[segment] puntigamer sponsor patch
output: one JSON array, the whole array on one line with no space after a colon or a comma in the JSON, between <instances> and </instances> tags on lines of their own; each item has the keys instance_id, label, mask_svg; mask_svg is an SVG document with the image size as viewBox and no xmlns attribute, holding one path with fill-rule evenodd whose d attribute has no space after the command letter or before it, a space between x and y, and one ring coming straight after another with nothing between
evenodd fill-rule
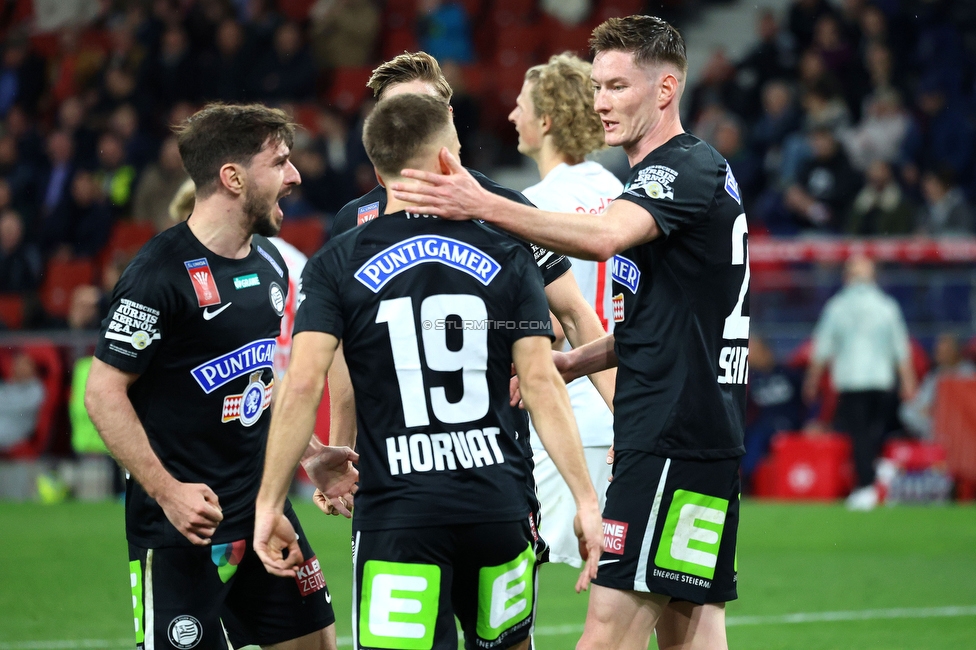
<instances>
[{"instance_id":1,"label":"puntigamer sponsor patch","mask_svg":"<svg viewBox=\"0 0 976 650\"><path fill-rule=\"evenodd\" d=\"M419 264L431 262L440 263L468 274L487 286L502 268L494 259L476 247L454 239L435 235L421 235L397 243L371 257L355 274L356 279L376 294L389 281L401 273Z\"/></svg>"},{"instance_id":2,"label":"puntigamer sponsor patch","mask_svg":"<svg viewBox=\"0 0 976 650\"><path fill-rule=\"evenodd\" d=\"M235 379L249 374L254 371L265 368L273 368L273 364L276 341L270 338L253 341L235 350L203 363L192 370L191 374L203 390L208 394Z\"/></svg>"},{"instance_id":3,"label":"puntigamer sponsor patch","mask_svg":"<svg viewBox=\"0 0 976 650\"><path fill-rule=\"evenodd\" d=\"M239 290L260 285L260 281L259 276L255 273L236 277L232 280L236 289Z\"/></svg>"}]
</instances>

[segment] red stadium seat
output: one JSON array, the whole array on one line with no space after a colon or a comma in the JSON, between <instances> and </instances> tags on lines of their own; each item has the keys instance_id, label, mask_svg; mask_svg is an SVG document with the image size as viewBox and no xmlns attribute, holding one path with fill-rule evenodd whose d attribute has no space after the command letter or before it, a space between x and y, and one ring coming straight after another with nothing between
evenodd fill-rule
<instances>
[{"instance_id":1,"label":"red stadium seat","mask_svg":"<svg viewBox=\"0 0 976 650\"><path fill-rule=\"evenodd\" d=\"M318 117L318 106L314 104L296 104L293 109L294 113L293 118L298 124L310 134L314 136L319 134Z\"/></svg>"},{"instance_id":2,"label":"red stadium seat","mask_svg":"<svg viewBox=\"0 0 976 650\"><path fill-rule=\"evenodd\" d=\"M316 0L278 0L277 5L278 10L290 20L301 23L309 17L309 12Z\"/></svg>"},{"instance_id":3,"label":"red stadium seat","mask_svg":"<svg viewBox=\"0 0 976 650\"><path fill-rule=\"evenodd\" d=\"M283 221L279 236L287 242L294 246L310 258L322 245L324 241L325 229L323 221L317 216Z\"/></svg>"},{"instance_id":4,"label":"red stadium seat","mask_svg":"<svg viewBox=\"0 0 976 650\"><path fill-rule=\"evenodd\" d=\"M8 459L31 459L36 458L46 451L50 443L57 416L63 409L63 365L57 347L45 341L33 341L20 346L34 361L45 388L45 397L38 414L37 426L33 435L28 439L1 453L0 457ZM9 376L10 367L13 357L9 349L0 350L0 373L5 377Z\"/></svg>"},{"instance_id":5,"label":"red stadium seat","mask_svg":"<svg viewBox=\"0 0 976 650\"><path fill-rule=\"evenodd\" d=\"M114 254L119 252L130 255L137 253L156 233L154 226L150 223L137 223L120 221L115 224L105 250L105 255L108 259Z\"/></svg>"},{"instance_id":6,"label":"red stadium seat","mask_svg":"<svg viewBox=\"0 0 976 650\"><path fill-rule=\"evenodd\" d=\"M66 317L70 306L71 294L76 287L91 283L94 275L94 264L89 258L65 261L53 260L48 264L40 292L42 306L49 315L60 318Z\"/></svg>"},{"instance_id":7,"label":"red stadium seat","mask_svg":"<svg viewBox=\"0 0 976 650\"><path fill-rule=\"evenodd\" d=\"M349 115L357 110L369 91L366 85L372 73L372 67L344 67L336 69L328 95L329 103Z\"/></svg>"},{"instance_id":8,"label":"red stadium seat","mask_svg":"<svg viewBox=\"0 0 976 650\"><path fill-rule=\"evenodd\" d=\"M12 293L8 294L0 294L0 322L5 327L9 329L20 329L23 325L25 314L24 298L19 294Z\"/></svg>"}]
</instances>

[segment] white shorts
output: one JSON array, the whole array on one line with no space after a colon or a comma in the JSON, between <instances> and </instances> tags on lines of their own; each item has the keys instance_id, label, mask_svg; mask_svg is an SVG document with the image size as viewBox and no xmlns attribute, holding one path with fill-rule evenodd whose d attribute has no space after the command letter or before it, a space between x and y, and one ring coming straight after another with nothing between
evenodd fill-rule
<instances>
[{"instance_id":1,"label":"white shorts","mask_svg":"<svg viewBox=\"0 0 976 650\"><path fill-rule=\"evenodd\" d=\"M534 455L535 468L534 472L539 500L541 501L540 534L550 546L550 561L566 563L578 568L583 564L578 548L578 542L573 530L573 520L576 513L576 505L569 488L547 452L543 450L535 450ZM605 502L605 496L612 467L605 462L610 447L583 447L584 454L591 479L599 499L599 508L602 513Z\"/></svg>"}]
</instances>

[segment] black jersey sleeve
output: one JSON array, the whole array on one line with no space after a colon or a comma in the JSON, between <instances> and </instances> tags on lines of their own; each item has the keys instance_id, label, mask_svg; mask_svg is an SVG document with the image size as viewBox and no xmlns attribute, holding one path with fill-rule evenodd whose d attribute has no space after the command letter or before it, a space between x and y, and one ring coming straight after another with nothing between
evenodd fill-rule
<instances>
[{"instance_id":1,"label":"black jersey sleeve","mask_svg":"<svg viewBox=\"0 0 976 650\"><path fill-rule=\"evenodd\" d=\"M517 291L514 302L514 312L516 326L512 331L512 342L526 336L546 336L554 340L548 305L540 275L532 270L532 261L518 250L514 260L513 270L517 279Z\"/></svg>"},{"instance_id":2,"label":"black jersey sleeve","mask_svg":"<svg viewBox=\"0 0 976 650\"><path fill-rule=\"evenodd\" d=\"M650 158L633 169L624 192L619 198L635 203L648 211L653 217L665 238L674 232L688 228L704 215L715 194L717 181L712 160L703 161L699 155L683 156L679 170L668 166L670 159Z\"/></svg>"},{"instance_id":3,"label":"black jersey sleeve","mask_svg":"<svg viewBox=\"0 0 976 650\"><path fill-rule=\"evenodd\" d=\"M344 321L340 302L339 283L341 265L336 245L328 245L325 249L313 256L306 265L302 275L300 302L295 318L293 335L306 331L324 332L341 338L344 331Z\"/></svg>"},{"instance_id":4,"label":"black jersey sleeve","mask_svg":"<svg viewBox=\"0 0 976 650\"><path fill-rule=\"evenodd\" d=\"M114 290L110 308L102 324L95 352L96 358L124 372L141 374L147 370L154 356L161 346L159 342L168 335L179 308L178 291L161 271L161 267L147 255L133 261L123 273Z\"/></svg>"}]
</instances>

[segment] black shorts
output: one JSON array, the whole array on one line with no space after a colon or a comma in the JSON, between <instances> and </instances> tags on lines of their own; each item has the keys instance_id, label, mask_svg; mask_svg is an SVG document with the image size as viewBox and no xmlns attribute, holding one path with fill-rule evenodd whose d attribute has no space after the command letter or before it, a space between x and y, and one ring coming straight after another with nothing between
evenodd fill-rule
<instances>
[{"instance_id":1,"label":"black shorts","mask_svg":"<svg viewBox=\"0 0 976 650\"><path fill-rule=\"evenodd\" d=\"M708 461L668 459L640 451L621 450L616 452L612 481L608 489L604 515L605 549L594 583L609 588L659 594L699 604L728 602L737 598L736 540L739 517L739 458Z\"/></svg>"},{"instance_id":2,"label":"black shorts","mask_svg":"<svg viewBox=\"0 0 976 650\"><path fill-rule=\"evenodd\" d=\"M334 623L335 618L329 593L316 558L294 513L289 510L286 514L300 537L299 543L304 559L299 578L282 578L269 574L251 547L252 541L248 539L205 547L174 547L146 549L129 544L130 572L137 649L142 650L226 650L228 639L235 649L247 645L270 645L307 635Z\"/></svg>"},{"instance_id":3,"label":"black shorts","mask_svg":"<svg viewBox=\"0 0 976 650\"><path fill-rule=\"evenodd\" d=\"M467 650L508 648L526 640L534 623L537 567L536 544L529 521L525 521L369 531L354 530L353 545L354 580L353 603L354 648L457 650L458 645L455 615L460 622Z\"/></svg>"}]
</instances>

